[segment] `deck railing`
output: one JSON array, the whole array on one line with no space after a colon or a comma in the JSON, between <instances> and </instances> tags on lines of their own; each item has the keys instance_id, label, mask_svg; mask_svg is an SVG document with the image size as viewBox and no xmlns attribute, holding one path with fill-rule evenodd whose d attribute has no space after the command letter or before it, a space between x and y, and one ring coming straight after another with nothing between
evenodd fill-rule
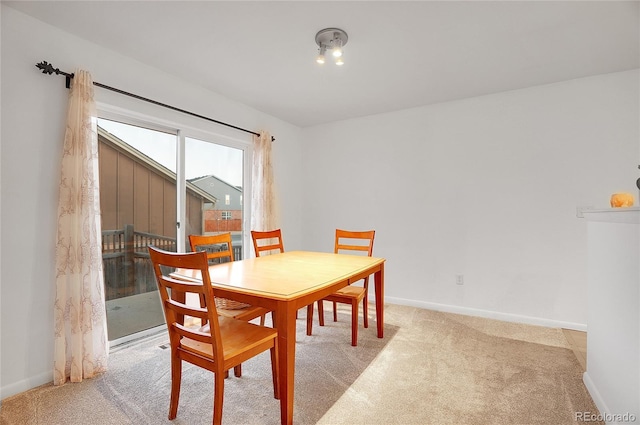
<instances>
[{"instance_id":1,"label":"deck railing","mask_svg":"<svg viewBox=\"0 0 640 425\"><path fill-rule=\"evenodd\" d=\"M176 251L176 242L175 238L135 231L133 225L126 225L124 229L114 230L106 230L102 232L102 245L105 292L106 300L118 298L147 292L157 289L153 269L149 259L148 246L154 246L167 251Z\"/></svg>"},{"instance_id":2,"label":"deck railing","mask_svg":"<svg viewBox=\"0 0 640 425\"><path fill-rule=\"evenodd\" d=\"M149 258L148 246L153 246L166 251L176 252L176 239L160 235L134 231L133 225L126 225L124 229L102 231L102 248L105 294L106 300L114 299L152 291L157 289L153 268ZM233 244L234 256L236 260L242 259L242 246Z\"/></svg>"}]
</instances>

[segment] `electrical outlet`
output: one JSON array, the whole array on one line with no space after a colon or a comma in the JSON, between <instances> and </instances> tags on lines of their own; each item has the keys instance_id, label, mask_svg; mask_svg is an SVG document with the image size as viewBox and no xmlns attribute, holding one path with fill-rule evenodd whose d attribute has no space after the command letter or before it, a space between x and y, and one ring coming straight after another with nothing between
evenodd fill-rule
<instances>
[{"instance_id":1,"label":"electrical outlet","mask_svg":"<svg viewBox=\"0 0 640 425\"><path fill-rule=\"evenodd\" d=\"M456 277L456 285L464 285L464 276L461 274L457 274Z\"/></svg>"}]
</instances>

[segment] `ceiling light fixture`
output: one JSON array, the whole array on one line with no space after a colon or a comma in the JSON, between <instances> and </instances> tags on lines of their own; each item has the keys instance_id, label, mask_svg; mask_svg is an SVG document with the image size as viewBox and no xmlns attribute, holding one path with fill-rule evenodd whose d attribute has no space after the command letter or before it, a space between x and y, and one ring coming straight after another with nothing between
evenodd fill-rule
<instances>
[{"instance_id":1,"label":"ceiling light fixture","mask_svg":"<svg viewBox=\"0 0 640 425\"><path fill-rule=\"evenodd\" d=\"M326 51L330 50L335 60L336 65L344 65L343 52L343 46L348 42L348 37L345 31L337 28L327 28L318 32L315 37L315 41L319 48L319 53L316 59L317 64L325 64L325 55Z\"/></svg>"}]
</instances>

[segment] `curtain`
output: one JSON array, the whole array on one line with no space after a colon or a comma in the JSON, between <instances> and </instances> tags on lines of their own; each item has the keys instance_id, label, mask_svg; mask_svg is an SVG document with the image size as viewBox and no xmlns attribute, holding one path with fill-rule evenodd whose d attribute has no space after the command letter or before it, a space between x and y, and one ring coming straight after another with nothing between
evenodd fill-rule
<instances>
[{"instance_id":1,"label":"curtain","mask_svg":"<svg viewBox=\"0 0 640 425\"><path fill-rule=\"evenodd\" d=\"M272 140L271 135L267 132L260 132L260 135L255 135L253 139L252 187L252 201L251 224L251 230L262 231L275 230L277 227L275 189L272 166L271 154Z\"/></svg>"},{"instance_id":2,"label":"curtain","mask_svg":"<svg viewBox=\"0 0 640 425\"><path fill-rule=\"evenodd\" d=\"M58 210L58 224L56 250L56 295L54 307L54 385L64 384L69 377L72 382L79 382L106 370L108 348L101 248L101 226L98 169L97 119L91 74L81 70L75 73L70 91L62 161Z\"/></svg>"}]
</instances>

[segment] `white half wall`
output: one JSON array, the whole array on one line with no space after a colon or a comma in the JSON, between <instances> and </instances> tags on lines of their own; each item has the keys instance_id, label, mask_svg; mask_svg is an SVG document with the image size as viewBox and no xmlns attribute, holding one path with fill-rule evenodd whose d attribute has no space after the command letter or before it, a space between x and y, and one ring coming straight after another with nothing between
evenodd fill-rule
<instances>
[{"instance_id":1,"label":"white half wall","mask_svg":"<svg viewBox=\"0 0 640 425\"><path fill-rule=\"evenodd\" d=\"M73 72L79 67L90 71L95 81L252 130L269 130L277 139L273 146L275 178L279 186L281 221L288 249L300 248L301 234L300 199L302 186L299 178L301 167L300 129L282 121L208 91L56 29L1 4L1 52L2 118L0 159L2 224L1 235L2 266L0 271L1 293L0 399L52 381L53 347L54 259L59 171L68 93L63 77L42 75L34 65L44 59L64 71ZM181 122L204 131L250 141L252 136L97 88L94 95L98 102L175 122Z\"/></svg>"},{"instance_id":2,"label":"white half wall","mask_svg":"<svg viewBox=\"0 0 640 425\"><path fill-rule=\"evenodd\" d=\"M322 125L303 129L304 184L303 217L311 225L303 227L303 246L316 250L332 250L334 228L377 230L373 256L386 257L385 299L450 311L545 325L554 324L585 330L587 322L587 255L586 222L575 215L578 206L607 207L611 193L623 191L639 194L634 182L639 176L639 74L636 70L592 77ZM464 285L456 285L456 275L463 275Z\"/></svg>"}]
</instances>

